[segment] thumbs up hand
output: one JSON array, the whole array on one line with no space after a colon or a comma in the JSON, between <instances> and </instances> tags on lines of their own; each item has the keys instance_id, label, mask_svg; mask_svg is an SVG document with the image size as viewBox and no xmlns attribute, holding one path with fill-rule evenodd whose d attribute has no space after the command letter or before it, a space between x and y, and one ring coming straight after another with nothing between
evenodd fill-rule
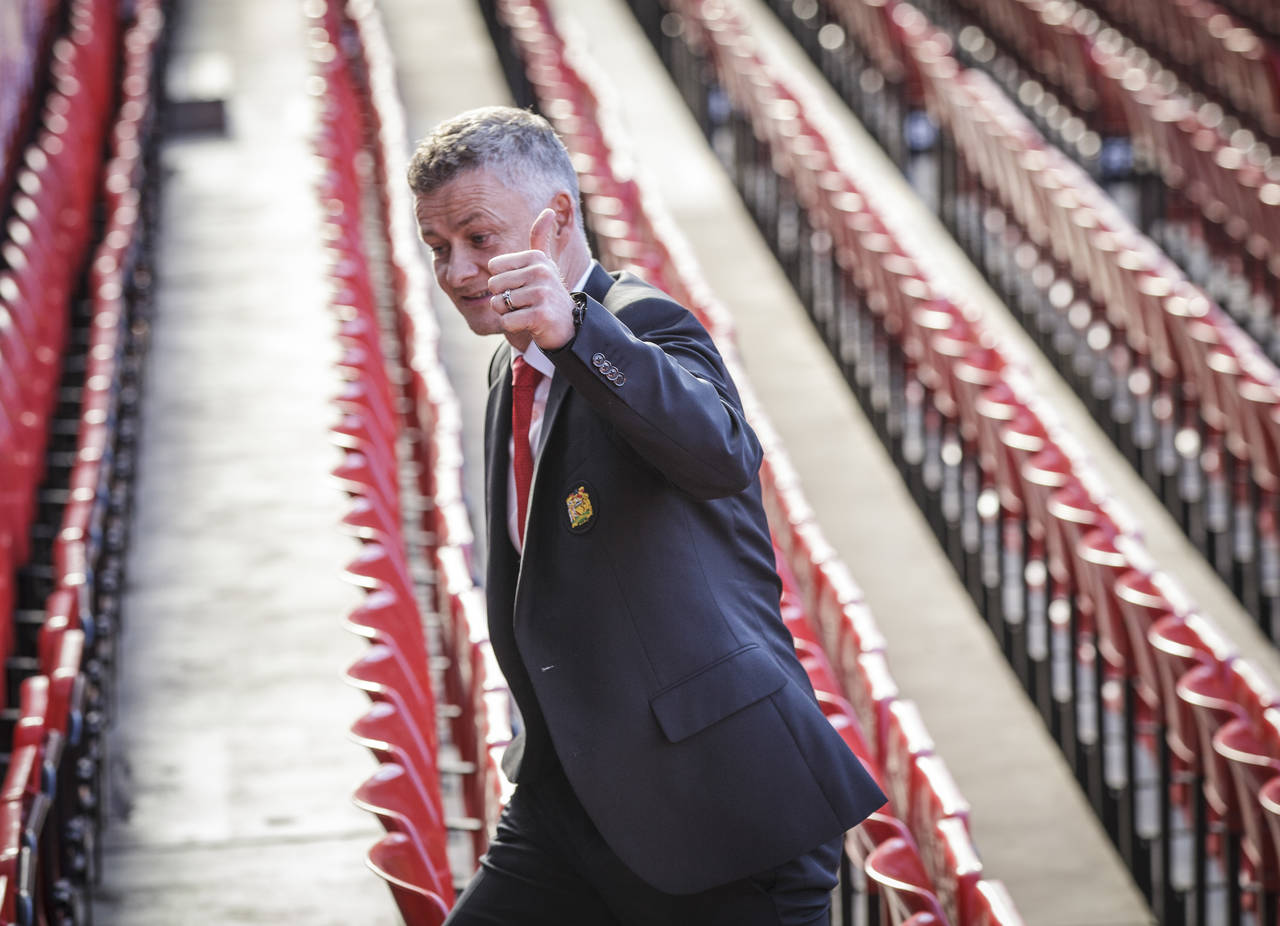
<instances>
[{"instance_id":1,"label":"thumbs up hand","mask_svg":"<svg viewBox=\"0 0 1280 926\"><path fill-rule=\"evenodd\" d=\"M504 330L517 346L526 336L543 349L552 350L566 345L575 333L572 317L574 304L553 254L556 233L556 212L547 207L537 217L530 231L530 249L494 257L487 263L491 276L488 283L493 309L500 316Z\"/></svg>"}]
</instances>

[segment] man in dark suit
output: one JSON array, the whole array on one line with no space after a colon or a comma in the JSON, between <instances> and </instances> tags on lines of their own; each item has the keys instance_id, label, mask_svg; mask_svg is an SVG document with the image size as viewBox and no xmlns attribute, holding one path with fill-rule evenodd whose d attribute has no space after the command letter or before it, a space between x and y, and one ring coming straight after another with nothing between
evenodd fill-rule
<instances>
[{"instance_id":1,"label":"man in dark suit","mask_svg":"<svg viewBox=\"0 0 1280 926\"><path fill-rule=\"evenodd\" d=\"M486 592L492 643L524 720L520 735L507 751L503 769L517 785L482 867L452 913L449 924L591 924L770 926L826 923L842 834L884 802L881 791L822 715L779 613L779 584L759 487L760 446L742 411L738 394L707 331L685 308L631 274L609 274L592 260L582 226L576 177L566 151L544 119L520 110L496 107L466 113L439 126L418 146L408 172L421 236L431 249L437 281L475 332L506 337L491 364L485 451L489 545Z\"/></svg>"}]
</instances>

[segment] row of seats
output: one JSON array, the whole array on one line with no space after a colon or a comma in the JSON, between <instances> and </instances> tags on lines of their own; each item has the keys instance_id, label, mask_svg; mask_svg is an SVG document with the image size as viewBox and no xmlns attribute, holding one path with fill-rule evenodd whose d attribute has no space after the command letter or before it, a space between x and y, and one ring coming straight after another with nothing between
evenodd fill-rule
<instances>
[{"instance_id":1,"label":"row of seats","mask_svg":"<svg viewBox=\"0 0 1280 926\"><path fill-rule=\"evenodd\" d=\"M1274 236L1280 224L1280 161L1220 105L1197 99L1144 50L1102 24L1090 11L1061 6L1008 0L995 8L964 4L1039 80L1056 89L1082 113L1098 112L1103 133L1129 137L1133 161L1142 178L1155 177L1156 188L1142 195L1137 217L1143 229L1159 236L1202 285L1214 285L1216 297L1232 299L1232 309L1249 318L1254 334L1274 353L1276 279L1280 274ZM1241 44L1240 58L1257 72L1237 83L1275 85L1275 50L1254 40ZM1265 300L1270 309L1259 311L1247 298L1236 297L1229 282L1206 265L1206 255L1233 264L1235 277L1245 280L1245 293ZM1068 133L1055 132L1055 140L1094 173L1117 170L1085 161ZM1034 101L1051 99L1035 85L1024 83L1016 89L1022 107L1039 111ZM967 58L989 61L984 42L962 33L960 44ZM924 0L922 6L936 21L954 17L954 7L941 0ZM1275 89L1243 93L1254 107L1266 105L1275 110ZM999 14L1015 7L1022 15L1016 18ZM1189 4L1172 4L1173 18Z\"/></svg>"},{"instance_id":2,"label":"row of seats","mask_svg":"<svg viewBox=\"0 0 1280 926\"><path fill-rule=\"evenodd\" d=\"M126 18L109 0L74 0L58 11L67 28L52 44L49 82L36 130L14 175L0 271L0 413L5 503L1 532L5 674L3 720L6 766L0 793L0 923L88 922L88 894L100 871L97 837L102 825L103 726L109 721L123 554L133 466L140 353L145 347L146 255L156 174L150 163L165 20L159 0L139 0Z\"/></svg>"},{"instance_id":3,"label":"row of seats","mask_svg":"<svg viewBox=\"0 0 1280 926\"><path fill-rule=\"evenodd\" d=\"M1179 264L1257 339L1274 359L1280 359L1280 343L1274 310L1280 265L1274 245L1280 199L1280 160L1221 106L1196 97L1141 49L1079 5L1010 0L992 5L946 0L920 0L919 6L955 41L957 58L990 74L1041 132L1117 196L1144 231L1157 240ZM772 3L875 136L910 174L913 159L903 157L904 136L918 135L923 81L906 47L912 14L899 5L859 2L821 5L822 14L799 23L786 0ZM850 90L854 82L840 72L851 69L858 85L880 83L877 49L888 48L894 60L883 76L890 104ZM813 39L826 24L846 26L854 41L823 45ZM1104 137L1086 126L1090 122L1101 127ZM908 119L893 118L905 106ZM976 22L997 36L994 43Z\"/></svg>"},{"instance_id":4,"label":"row of seats","mask_svg":"<svg viewBox=\"0 0 1280 926\"><path fill-rule=\"evenodd\" d=\"M730 104L727 123L706 126L720 150L732 150L731 166L749 204L909 482L1131 867L1163 918L1214 904L1274 903L1270 847L1258 839L1267 832L1269 807L1245 772L1271 762L1266 734L1276 693L1193 607L1141 546L1129 516L1109 493L1045 404L1034 395L1009 348L1000 346L976 310L955 306L865 188L799 83L783 81L772 95L764 91L780 64L766 64L725 0L685 0L662 7L683 15L669 45L707 54L711 69L683 62L683 73L714 74L718 86L701 88L704 94L726 93ZM935 62L946 57L946 37L922 31L920 41ZM1201 675L1217 699L1217 714L1194 708ZM937 74L938 85L971 86L957 68ZM1237 852L1257 862L1242 894ZM1202 664L1209 667L1194 678L1187 670ZM774 181L761 181L761 171L778 173ZM1242 721L1224 734L1226 718Z\"/></svg>"},{"instance_id":5,"label":"row of seats","mask_svg":"<svg viewBox=\"0 0 1280 926\"><path fill-rule=\"evenodd\" d=\"M1280 47L1273 40L1252 30L1226 7L1208 0L1187 0L1157 5L1131 0L1092 0L1092 6L1118 27L1132 34L1141 44L1200 91L1215 94L1260 128L1270 139L1280 139Z\"/></svg>"},{"instance_id":6,"label":"row of seats","mask_svg":"<svg viewBox=\"0 0 1280 926\"><path fill-rule=\"evenodd\" d=\"M489 647L483 597L473 581L472 534L462 495L460 413L439 356L439 333L427 302L428 280L411 220L412 208L398 172L405 135L390 54L374 4L309 3L313 56L321 77L315 93L321 110L316 145L323 167L319 193L324 212L344 387L336 400L341 417L333 432L344 458L335 471L352 500L343 526L362 543L360 554L347 568L347 576L367 593L346 624L371 645L346 671L346 680L369 695L372 707L352 726L353 739L370 750L380 765L353 795L357 805L377 816L389 833L369 851L368 865L388 883L409 923L440 923L456 893L449 833L465 833L469 869L479 862L503 801L503 785L497 772L502 750L511 739L510 697ZM451 814L451 781L458 781L463 815Z\"/></svg>"},{"instance_id":7,"label":"row of seats","mask_svg":"<svg viewBox=\"0 0 1280 926\"><path fill-rule=\"evenodd\" d=\"M0 201L7 201L11 186L14 159L26 137L34 103L38 102L36 87L47 66L47 54L62 6L57 0L27 0L14 4L7 15L5 52L0 57Z\"/></svg>"},{"instance_id":8,"label":"row of seats","mask_svg":"<svg viewBox=\"0 0 1280 926\"><path fill-rule=\"evenodd\" d=\"M929 109L959 126L943 135L937 201L944 219L1048 350L1053 350L1085 400L1257 618L1270 627L1278 589L1268 580L1277 551L1269 514L1273 426L1267 406L1271 367L1230 318L1132 226L1119 207L1079 168L1049 145L990 82L966 73L967 93L943 80ZM873 48L890 33L922 93L934 90L915 54L930 45L919 38L924 21L909 5L876 6L883 22L856 40ZM1224 159L1205 148L1191 161L1170 141L1163 162L1180 164L1177 183L1202 201L1224 186L1211 175L1246 163L1242 157ZM1249 211L1249 202L1261 205L1280 187L1264 183L1255 199L1238 199L1228 225L1262 257L1272 246L1269 231L1280 211ZM1274 320L1265 303L1243 300L1254 307L1247 321L1250 333L1274 345ZM1161 123L1187 149L1197 147L1183 122ZM1121 348L1108 364L1096 359L1096 346L1104 340ZM1092 51L1114 77L1117 64L1101 42ZM965 101L977 93L977 102L955 113L944 110L953 98ZM1131 105L1141 94L1122 97Z\"/></svg>"},{"instance_id":9,"label":"row of seats","mask_svg":"<svg viewBox=\"0 0 1280 926\"><path fill-rule=\"evenodd\" d=\"M858 876L844 884L836 916L896 917L929 912L939 923L1020 922L1001 884L986 879L968 830L968 810L912 703L900 697L887 667L884 639L848 570L825 541L778 438L754 396L736 353L731 316L710 294L687 255L689 250L649 196L640 198L634 176L620 182L608 166L626 158L626 146L609 127L616 124L593 85L573 63L582 59L582 49L565 48L546 4L540 0L498 0L493 17L528 76L522 92L552 120L579 166L587 222L595 235L597 256L611 268L631 267L666 288L699 315L717 341L743 397L744 407L764 447L762 486L784 583L783 614L824 711L891 797L890 807L850 834L846 847Z\"/></svg>"},{"instance_id":10,"label":"row of seats","mask_svg":"<svg viewBox=\"0 0 1280 926\"><path fill-rule=\"evenodd\" d=\"M970 253L991 252L986 264L998 287L1011 299L1026 286L1028 263L1042 262L1047 269L1041 297L1024 302L1024 320L1064 360L1081 357L1068 375L1129 456L1264 627L1272 629L1280 592L1267 579L1280 551L1272 520L1280 468L1280 371L1245 332L1128 220L1114 202L1076 165L1041 136L984 74L958 67L938 35L911 44L926 82L930 107L954 145L941 156L959 156L959 180L939 195L953 206L951 224ZM994 206L1008 219L993 248L988 212ZM1083 359L1103 341L1112 348L1106 361ZM1011 261L1007 255L1025 242L1027 257ZM966 202L965 187L981 195Z\"/></svg>"}]
</instances>

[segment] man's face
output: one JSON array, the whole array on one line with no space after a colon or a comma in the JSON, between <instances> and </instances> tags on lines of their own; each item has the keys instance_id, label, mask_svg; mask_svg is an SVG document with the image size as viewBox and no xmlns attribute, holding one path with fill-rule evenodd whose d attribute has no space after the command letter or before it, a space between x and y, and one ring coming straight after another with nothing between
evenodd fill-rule
<instances>
[{"instance_id":1,"label":"man's face","mask_svg":"<svg viewBox=\"0 0 1280 926\"><path fill-rule=\"evenodd\" d=\"M490 169L476 168L460 174L434 192L416 197L415 212L421 237L431 250L436 280L476 334L503 333L499 315L493 308L488 287L488 261L496 256L529 249L531 229L537 213L521 191L510 189Z\"/></svg>"}]
</instances>

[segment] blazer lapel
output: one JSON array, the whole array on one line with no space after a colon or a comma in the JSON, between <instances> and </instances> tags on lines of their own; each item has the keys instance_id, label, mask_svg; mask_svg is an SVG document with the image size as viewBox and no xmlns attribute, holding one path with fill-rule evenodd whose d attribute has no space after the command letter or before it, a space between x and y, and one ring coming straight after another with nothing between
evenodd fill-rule
<instances>
[{"instance_id":1,"label":"blazer lapel","mask_svg":"<svg viewBox=\"0 0 1280 926\"><path fill-rule=\"evenodd\" d=\"M491 382L486 408L485 445L486 483L486 514L488 526L488 586L496 595L489 601L492 608L495 599L509 605L514 594L515 552L508 539L507 512L508 445L511 432L511 411L512 407L510 349L504 344L493 361L501 372Z\"/></svg>"}]
</instances>

